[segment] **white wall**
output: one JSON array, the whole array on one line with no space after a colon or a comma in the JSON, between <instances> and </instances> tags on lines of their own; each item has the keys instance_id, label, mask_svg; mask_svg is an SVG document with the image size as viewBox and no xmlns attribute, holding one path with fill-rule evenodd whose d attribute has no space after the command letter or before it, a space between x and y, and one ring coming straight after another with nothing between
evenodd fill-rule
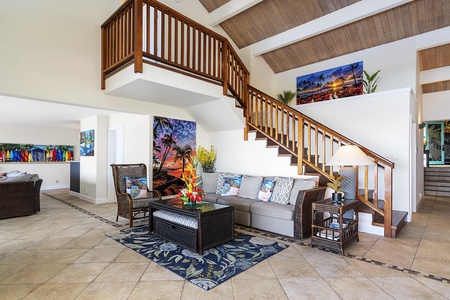
<instances>
[{"instance_id":1,"label":"white wall","mask_svg":"<svg viewBox=\"0 0 450 300\"><path fill-rule=\"evenodd\" d=\"M0 133L0 143L34 144L41 145L74 145L74 160L79 160L79 129L41 128L25 127L14 127L2 126ZM13 170L18 170L30 173L36 173L43 179L42 190L49 189L68 188L70 183L69 177L70 163L55 163L32 162L28 163L0 163L0 172L7 172Z\"/></svg>"},{"instance_id":2,"label":"white wall","mask_svg":"<svg viewBox=\"0 0 450 300\"><path fill-rule=\"evenodd\" d=\"M413 142L412 136L417 134L411 131L411 115L417 115L417 104L409 88L391 91L383 92L304 105L297 105L296 109L369 149L394 162L393 199L393 209L408 211L410 218L412 209L409 204L417 192L412 190L411 181L412 172L410 168L412 159L410 153L415 152L416 146Z\"/></svg>"}]
</instances>

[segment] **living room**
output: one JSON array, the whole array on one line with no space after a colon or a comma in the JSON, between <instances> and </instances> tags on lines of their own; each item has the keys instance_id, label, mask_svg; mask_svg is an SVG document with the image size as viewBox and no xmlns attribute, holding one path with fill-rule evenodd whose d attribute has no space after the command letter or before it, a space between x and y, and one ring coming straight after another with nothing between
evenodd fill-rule
<instances>
[{"instance_id":1,"label":"living room","mask_svg":"<svg viewBox=\"0 0 450 300\"><path fill-rule=\"evenodd\" d=\"M66 144L75 146L75 159L83 164L81 176L81 198L93 203L114 202L114 195L111 191L109 145L108 138L110 131L123 130L123 163L141 162L151 166L151 124L155 115L197 122L197 145L214 145L218 150L217 170L247 173L276 173L282 176L297 176L296 168L289 165L288 159L281 157L251 136L247 142L243 140L243 121L233 107L233 99L221 96L220 88L216 95L212 95L211 84L189 87L186 79L175 80L174 76L158 74L160 83L173 98L161 98L143 101L100 91L100 26L119 6L119 1L100 0L65 3L63 7L56 1L45 1L38 5L31 1L11 2L0 4L2 43L9 46L0 48L1 66L0 93L3 107L0 115L41 114L39 107L51 104L64 105L59 109L69 111L76 106L100 111L79 119L79 125L68 129L58 125L40 128L23 120L23 126L12 125L0 120L1 127L0 138L5 143ZM371 71L383 70L378 93L350 99L296 106L298 110L335 129L396 163L394 197L399 205L410 213L415 212L420 203L423 184L421 142L422 132L415 129L421 121L450 118L441 100L448 98L448 91L426 96L421 94L416 51L436 45L449 43L449 27L441 30L317 63L274 75L260 57L253 57L247 47L239 52L251 71L253 84L272 96L284 90L294 90L297 76L357 61L364 61L364 68ZM43 190L68 188L70 163L33 164L1 163L0 173L16 169L38 174L44 179ZM206 25L207 13L197 0L193 3L165 1L167 5ZM96 129L96 157L79 157L80 131ZM175 91L184 90L190 97L211 97L219 107L202 103L191 103L188 107ZM205 118L219 115L230 122L213 122ZM148 95L158 95L158 90L145 90ZM154 69L142 77L155 75Z\"/></svg>"}]
</instances>

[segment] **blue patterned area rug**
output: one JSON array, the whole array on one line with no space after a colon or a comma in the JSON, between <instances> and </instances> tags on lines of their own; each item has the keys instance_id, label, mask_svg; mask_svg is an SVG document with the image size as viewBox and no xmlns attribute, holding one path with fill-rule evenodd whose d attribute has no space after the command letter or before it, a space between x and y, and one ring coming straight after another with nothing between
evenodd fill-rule
<instances>
[{"instance_id":1,"label":"blue patterned area rug","mask_svg":"<svg viewBox=\"0 0 450 300\"><path fill-rule=\"evenodd\" d=\"M147 225L121 230L117 232L107 234L107 236L155 262L201 288L205 290L209 290L213 288L275 254L287 248L287 245L251 235L240 233L235 233L235 239L222 245L207 250L201 255L183 248L153 235L149 235Z\"/></svg>"}]
</instances>

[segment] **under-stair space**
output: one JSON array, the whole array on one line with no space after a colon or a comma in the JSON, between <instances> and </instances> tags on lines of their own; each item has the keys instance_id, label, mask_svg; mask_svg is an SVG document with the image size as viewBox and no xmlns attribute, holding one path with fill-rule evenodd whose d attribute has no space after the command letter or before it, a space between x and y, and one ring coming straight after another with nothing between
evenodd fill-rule
<instances>
[{"instance_id":1,"label":"under-stair space","mask_svg":"<svg viewBox=\"0 0 450 300\"><path fill-rule=\"evenodd\" d=\"M442 167L425 167L424 172L424 191L425 195L431 196L435 196L450 197L450 166L444 166Z\"/></svg>"}]
</instances>

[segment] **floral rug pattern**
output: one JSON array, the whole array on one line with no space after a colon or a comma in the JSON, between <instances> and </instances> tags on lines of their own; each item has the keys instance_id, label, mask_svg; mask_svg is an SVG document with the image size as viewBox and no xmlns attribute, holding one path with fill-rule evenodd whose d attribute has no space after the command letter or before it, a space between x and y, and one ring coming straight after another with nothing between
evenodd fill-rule
<instances>
[{"instance_id":1,"label":"floral rug pattern","mask_svg":"<svg viewBox=\"0 0 450 300\"><path fill-rule=\"evenodd\" d=\"M288 245L258 237L242 233L235 233L235 239L222 245L204 251L203 255L193 252L153 235L149 235L147 225L121 230L113 233L107 234L107 236L155 262L201 288L205 290L209 290L217 286L221 283L246 270L275 254L287 248Z\"/></svg>"}]
</instances>

